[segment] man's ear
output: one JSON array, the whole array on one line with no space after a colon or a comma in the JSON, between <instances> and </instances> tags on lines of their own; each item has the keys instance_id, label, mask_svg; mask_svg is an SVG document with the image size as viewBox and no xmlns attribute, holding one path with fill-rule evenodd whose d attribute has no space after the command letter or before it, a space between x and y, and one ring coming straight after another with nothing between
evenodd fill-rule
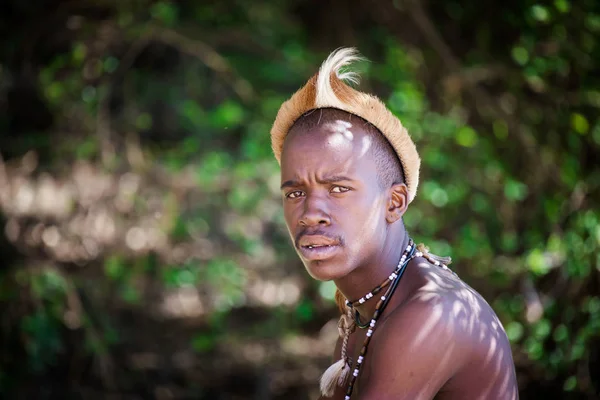
<instances>
[{"instance_id":1,"label":"man's ear","mask_svg":"<svg viewBox=\"0 0 600 400\"><path fill-rule=\"evenodd\" d=\"M388 202L388 206L386 215L386 219L389 223L393 223L400 219L406 211L408 204L408 189L405 183L401 183L399 184L394 184L390 189L390 196Z\"/></svg>"}]
</instances>

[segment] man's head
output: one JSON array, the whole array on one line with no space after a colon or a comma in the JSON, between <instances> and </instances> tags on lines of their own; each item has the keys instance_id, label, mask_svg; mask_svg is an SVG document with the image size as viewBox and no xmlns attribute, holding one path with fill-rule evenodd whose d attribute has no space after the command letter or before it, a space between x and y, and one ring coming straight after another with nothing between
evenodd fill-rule
<instances>
[{"instance_id":1,"label":"man's head","mask_svg":"<svg viewBox=\"0 0 600 400\"><path fill-rule=\"evenodd\" d=\"M403 230L401 218L408 205L408 190L403 181L401 167L395 152L376 128L362 119L340 110L332 109L321 109L304 116L294 124L284 142L281 160L281 178L285 220L296 249L308 271L314 278L322 280L337 279L371 262L389 247L394 246Z\"/></svg>"},{"instance_id":2,"label":"man's head","mask_svg":"<svg viewBox=\"0 0 600 400\"><path fill-rule=\"evenodd\" d=\"M355 269L380 261L381 254L394 258L404 234L401 218L408 205L415 197L419 179L420 160L414 144L402 124L377 97L357 91L343 81L358 82L355 73L340 70L359 58L354 49L339 49L330 55L316 74L281 107L271 130L272 149L282 168L282 189L286 222L299 254L313 277L324 280L342 278Z\"/></svg>"}]
</instances>

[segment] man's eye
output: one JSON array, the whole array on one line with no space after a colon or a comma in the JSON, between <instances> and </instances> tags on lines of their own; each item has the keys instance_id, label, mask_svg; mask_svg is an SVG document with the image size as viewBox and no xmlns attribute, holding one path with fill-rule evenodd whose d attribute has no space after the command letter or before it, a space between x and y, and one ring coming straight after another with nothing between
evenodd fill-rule
<instances>
[{"instance_id":1,"label":"man's eye","mask_svg":"<svg viewBox=\"0 0 600 400\"><path fill-rule=\"evenodd\" d=\"M292 199L300 197L304 194L303 193L302 191L292 191L286 195L287 198L291 198Z\"/></svg>"},{"instance_id":2,"label":"man's eye","mask_svg":"<svg viewBox=\"0 0 600 400\"><path fill-rule=\"evenodd\" d=\"M349 191L350 189L346 187L342 186L334 186L331 190L332 193L343 193Z\"/></svg>"}]
</instances>

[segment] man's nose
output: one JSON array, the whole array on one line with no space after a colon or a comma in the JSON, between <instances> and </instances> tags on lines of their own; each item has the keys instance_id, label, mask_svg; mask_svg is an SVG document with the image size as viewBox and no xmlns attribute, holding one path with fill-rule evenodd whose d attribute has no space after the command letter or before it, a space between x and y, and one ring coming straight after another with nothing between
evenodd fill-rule
<instances>
[{"instance_id":1,"label":"man's nose","mask_svg":"<svg viewBox=\"0 0 600 400\"><path fill-rule=\"evenodd\" d=\"M304 208L303 213L299 221L299 224L305 226L329 225L331 221L324 200L316 197L307 197L304 203Z\"/></svg>"}]
</instances>

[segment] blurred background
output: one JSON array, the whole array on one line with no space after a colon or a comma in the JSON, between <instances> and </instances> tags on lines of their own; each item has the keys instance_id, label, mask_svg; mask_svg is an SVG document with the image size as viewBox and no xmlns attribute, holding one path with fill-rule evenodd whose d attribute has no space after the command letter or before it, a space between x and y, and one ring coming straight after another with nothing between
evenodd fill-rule
<instances>
[{"instance_id":1,"label":"blurred background","mask_svg":"<svg viewBox=\"0 0 600 400\"><path fill-rule=\"evenodd\" d=\"M271 154L269 131L279 106L315 72L324 58L338 46L356 46L371 62L359 63L363 90L378 94L409 129L423 158L421 190L404 218L410 234L437 254L453 256L453 269L488 300L502 320L512 344L522 399L594 399L600 388L600 170L597 158L600 146L600 3L594 0L494 1L222 0L218 2L129 0L28 1L4 0L0 11L0 398L15 399L315 399L319 374L328 366L336 337L337 311L333 301L334 285L310 280L290 245L282 215L277 164Z\"/></svg>"}]
</instances>

